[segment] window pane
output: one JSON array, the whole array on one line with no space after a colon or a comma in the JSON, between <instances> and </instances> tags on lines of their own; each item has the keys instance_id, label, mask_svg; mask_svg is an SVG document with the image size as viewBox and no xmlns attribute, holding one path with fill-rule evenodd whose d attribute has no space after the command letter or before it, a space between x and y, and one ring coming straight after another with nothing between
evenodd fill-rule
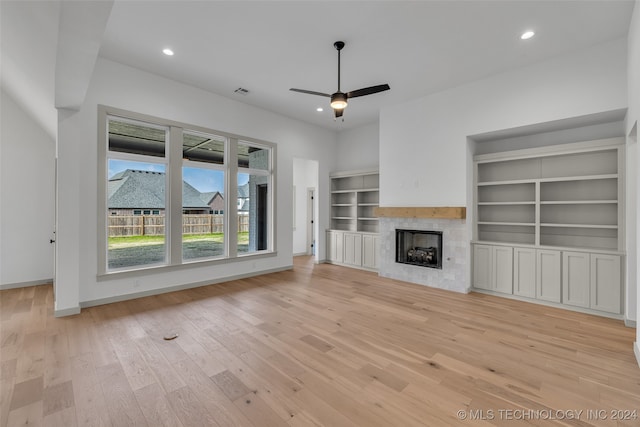
<instances>
[{"instance_id":1,"label":"window pane","mask_svg":"<svg viewBox=\"0 0 640 427\"><path fill-rule=\"evenodd\" d=\"M192 167L183 167L183 213L182 218L183 240L183 259L187 260L192 259L225 256L224 227L224 216L220 214L210 214L214 211L224 209L224 171Z\"/></svg>"},{"instance_id":2,"label":"window pane","mask_svg":"<svg viewBox=\"0 0 640 427\"><path fill-rule=\"evenodd\" d=\"M115 269L166 262L165 233L165 190L166 184L165 165L159 164L108 159L108 183L107 190L108 204L108 243L107 260L109 269ZM145 215L151 210L157 210L159 215Z\"/></svg>"},{"instance_id":3,"label":"window pane","mask_svg":"<svg viewBox=\"0 0 640 427\"><path fill-rule=\"evenodd\" d=\"M248 145L248 143L238 143L238 166L240 167L261 170L270 170L270 163L269 156L270 150L256 146Z\"/></svg>"},{"instance_id":4,"label":"window pane","mask_svg":"<svg viewBox=\"0 0 640 427\"><path fill-rule=\"evenodd\" d=\"M269 203L270 193L268 176L254 175L239 173L238 176L238 253L249 253L269 249Z\"/></svg>"},{"instance_id":5,"label":"window pane","mask_svg":"<svg viewBox=\"0 0 640 427\"><path fill-rule=\"evenodd\" d=\"M157 157L165 157L166 129L148 126L141 124L133 123L111 118L108 123L108 145L110 151L139 154Z\"/></svg>"},{"instance_id":6,"label":"window pane","mask_svg":"<svg viewBox=\"0 0 640 427\"><path fill-rule=\"evenodd\" d=\"M187 132L184 132L183 139L183 158L193 161L197 161L218 164L224 164L224 146L226 139L223 137L212 135Z\"/></svg>"}]
</instances>

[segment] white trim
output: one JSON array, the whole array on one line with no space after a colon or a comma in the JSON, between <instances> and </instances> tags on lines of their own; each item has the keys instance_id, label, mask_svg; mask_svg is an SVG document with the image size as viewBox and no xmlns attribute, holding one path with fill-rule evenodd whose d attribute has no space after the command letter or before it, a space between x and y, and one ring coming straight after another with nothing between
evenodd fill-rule
<instances>
[{"instance_id":1,"label":"white trim","mask_svg":"<svg viewBox=\"0 0 640 427\"><path fill-rule=\"evenodd\" d=\"M640 366L640 343L638 343L637 340L634 344L634 352L639 368Z\"/></svg>"},{"instance_id":2,"label":"white trim","mask_svg":"<svg viewBox=\"0 0 640 427\"><path fill-rule=\"evenodd\" d=\"M470 292L474 292L509 299L541 305L585 314L609 318L619 320L623 320L623 314L617 314L585 308L547 301L539 299L504 293L472 287L471 287Z\"/></svg>"},{"instance_id":3,"label":"white trim","mask_svg":"<svg viewBox=\"0 0 640 427\"><path fill-rule=\"evenodd\" d=\"M564 154L569 154L577 152L600 151L614 148L625 145L624 136L604 139L540 147L484 154L474 156L474 161L478 163L493 162L500 160L507 160L524 159L532 157L539 157L554 156Z\"/></svg>"},{"instance_id":4,"label":"white trim","mask_svg":"<svg viewBox=\"0 0 640 427\"><path fill-rule=\"evenodd\" d=\"M76 306L78 307L74 307L58 310L54 310L54 317L62 317L80 314L81 310L81 306Z\"/></svg>"},{"instance_id":5,"label":"white trim","mask_svg":"<svg viewBox=\"0 0 640 427\"><path fill-rule=\"evenodd\" d=\"M18 282L14 283L0 284L0 290L5 290L22 288L34 286L51 285L53 284L53 278L48 278L50 279L45 279L32 281Z\"/></svg>"},{"instance_id":6,"label":"white trim","mask_svg":"<svg viewBox=\"0 0 640 427\"><path fill-rule=\"evenodd\" d=\"M629 319L625 318L624 321L625 326L631 328L635 328L637 327L637 323L636 320Z\"/></svg>"},{"instance_id":7,"label":"white trim","mask_svg":"<svg viewBox=\"0 0 640 427\"><path fill-rule=\"evenodd\" d=\"M172 292L199 287L212 285L252 277L294 269L292 264L287 266L230 276L204 281L172 286L156 289L120 295L99 299L80 302L80 308L85 308L129 300Z\"/></svg>"}]
</instances>

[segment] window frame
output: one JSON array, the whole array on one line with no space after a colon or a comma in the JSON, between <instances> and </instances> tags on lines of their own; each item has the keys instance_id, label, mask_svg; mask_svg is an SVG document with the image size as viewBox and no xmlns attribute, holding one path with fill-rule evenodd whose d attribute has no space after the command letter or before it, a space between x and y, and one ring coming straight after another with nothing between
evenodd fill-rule
<instances>
[{"instance_id":1,"label":"window frame","mask_svg":"<svg viewBox=\"0 0 640 427\"><path fill-rule=\"evenodd\" d=\"M153 273L228 263L257 258L277 256L276 209L276 172L277 144L271 142L238 135L222 131L184 123L98 104L98 164L97 173L98 199L97 280L101 281L117 277L138 276ZM238 173L250 173L258 174L269 173L268 212L268 249L254 252L237 254L237 225L231 227L231 224L237 224L237 204L229 202L229 197L225 197L224 217L225 225L225 257L182 260L182 168L190 164L199 167L221 170L225 173L224 194L237 194L237 181ZM156 163L166 164L165 237L166 262L162 265L156 264L136 266L120 269L108 270L108 190L108 161L114 152L124 160L151 162L156 159ZM158 157L128 153L108 151L108 121L110 117L169 129L165 149L165 157ZM224 165L182 159L183 132L209 134L226 138L226 144ZM238 167L237 154L238 142L269 150L269 171Z\"/></svg>"}]
</instances>

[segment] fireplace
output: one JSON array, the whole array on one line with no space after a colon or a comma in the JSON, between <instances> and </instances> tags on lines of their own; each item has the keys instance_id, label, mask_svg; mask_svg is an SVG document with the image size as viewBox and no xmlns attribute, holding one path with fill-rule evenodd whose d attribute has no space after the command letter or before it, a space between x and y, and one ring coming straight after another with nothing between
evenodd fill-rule
<instances>
[{"instance_id":1,"label":"fireplace","mask_svg":"<svg viewBox=\"0 0 640 427\"><path fill-rule=\"evenodd\" d=\"M431 268L442 269L442 249L443 233L439 231L412 230L396 229L396 262L399 263Z\"/></svg>"}]
</instances>

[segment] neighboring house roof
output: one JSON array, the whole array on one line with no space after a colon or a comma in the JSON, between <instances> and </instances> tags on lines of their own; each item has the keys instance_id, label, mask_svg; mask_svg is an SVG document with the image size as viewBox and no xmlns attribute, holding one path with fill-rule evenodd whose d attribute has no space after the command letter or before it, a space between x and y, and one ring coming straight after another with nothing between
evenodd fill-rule
<instances>
[{"instance_id":1,"label":"neighboring house roof","mask_svg":"<svg viewBox=\"0 0 640 427\"><path fill-rule=\"evenodd\" d=\"M154 172L128 169L115 175L109 179L108 186L108 207L112 209L121 208L119 209L136 208L159 209L165 209L165 174L161 172ZM208 204L203 201L201 197L201 193L189 184L183 181L183 208L192 208L209 209Z\"/></svg>"},{"instance_id":2,"label":"neighboring house roof","mask_svg":"<svg viewBox=\"0 0 640 427\"><path fill-rule=\"evenodd\" d=\"M238 193L237 197L240 198L248 198L250 197L249 192L249 183L245 183L245 184L238 187Z\"/></svg>"},{"instance_id":3,"label":"neighboring house roof","mask_svg":"<svg viewBox=\"0 0 640 427\"><path fill-rule=\"evenodd\" d=\"M215 191L213 192L204 192L200 194L200 199L208 205L209 205L218 194L221 198L222 196L221 192Z\"/></svg>"},{"instance_id":4,"label":"neighboring house roof","mask_svg":"<svg viewBox=\"0 0 640 427\"><path fill-rule=\"evenodd\" d=\"M248 212L249 210L249 201L248 199L244 199L243 201L242 199L242 205L238 208L238 212Z\"/></svg>"}]
</instances>

